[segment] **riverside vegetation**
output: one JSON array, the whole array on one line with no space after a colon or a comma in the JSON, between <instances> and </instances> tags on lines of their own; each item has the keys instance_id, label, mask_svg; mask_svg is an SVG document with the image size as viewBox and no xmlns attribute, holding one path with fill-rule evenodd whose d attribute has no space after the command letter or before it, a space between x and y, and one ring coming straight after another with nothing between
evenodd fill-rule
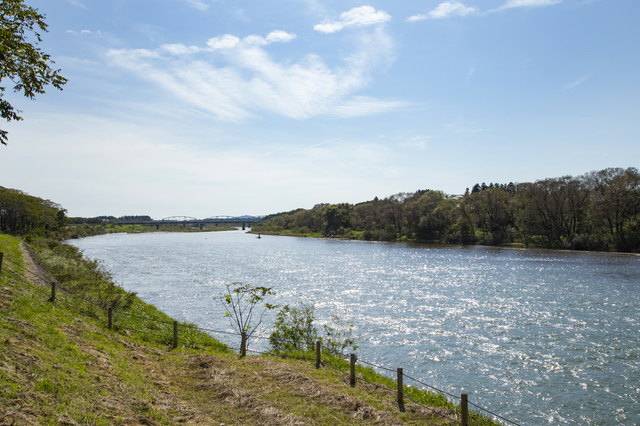
<instances>
[{"instance_id":1,"label":"riverside vegetation","mask_svg":"<svg viewBox=\"0 0 640 426\"><path fill-rule=\"evenodd\" d=\"M266 217L262 223L253 227L252 232L259 233L388 241L420 241L440 243L532 246L566 249L640 252L640 172L635 167L625 169L611 168L587 173L577 177L568 176L539 180L533 183L476 184L462 196L450 195L438 190L421 190L411 193L402 193L353 205L348 203L332 204L318 204L311 209L299 209Z\"/></svg>"},{"instance_id":2,"label":"riverside vegetation","mask_svg":"<svg viewBox=\"0 0 640 426\"><path fill-rule=\"evenodd\" d=\"M203 228L184 228L178 225L164 224L159 230L152 226L136 225L118 225L117 220L130 220L135 219L152 220L147 216L126 216L118 218L109 216L91 218L71 217L66 216L67 211L60 205L52 201L33 196L16 189L0 187L0 232L25 236L28 240L32 236L45 235L58 240L65 240L112 233L169 232L205 232L231 230L236 228L221 226L212 226L208 225Z\"/></svg>"},{"instance_id":3,"label":"riverside vegetation","mask_svg":"<svg viewBox=\"0 0 640 426\"><path fill-rule=\"evenodd\" d=\"M114 283L109 273L97 262L85 259L78 250L58 240L64 234L59 205L20 193L30 204L31 222L20 216L23 231L27 231L28 247L19 236L0 234L0 252L4 253L0 282L0 420L4 424L124 425L191 424L294 425L372 424L385 425L416 424L450 424L419 404L407 403L404 412L399 411L393 394L361 381L356 387L350 387L348 376L329 368L316 369L314 363L285 356L312 357L304 348L274 348L271 355L239 357L228 346L189 324L180 324L180 346L172 350L171 318ZM439 413L456 418L460 408L441 395L405 386L405 394ZM358 377L395 390L396 382L369 369L357 366ZM347 371L349 364L340 357L324 354L323 362ZM61 290L53 303L49 301L49 279L59 283ZM105 311L109 306L117 311L113 329L107 329ZM490 419L471 412L472 425L494 425Z\"/></svg>"}]
</instances>

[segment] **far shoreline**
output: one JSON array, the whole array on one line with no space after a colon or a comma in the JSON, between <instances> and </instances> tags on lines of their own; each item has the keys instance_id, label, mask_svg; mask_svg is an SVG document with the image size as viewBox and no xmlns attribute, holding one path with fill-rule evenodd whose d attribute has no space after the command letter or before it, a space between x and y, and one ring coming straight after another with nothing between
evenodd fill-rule
<instances>
[{"instance_id":1,"label":"far shoreline","mask_svg":"<svg viewBox=\"0 0 640 426\"><path fill-rule=\"evenodd\" d=\"M640 257L640 253L627 252L611 250L583 250L567 248L558 248L548 247L541 245L529 245L517 242L497 244L496 245L480 244L444 243L440 241L434 240L398 239L390 240L366 240L362 238L353 238L337 236L325 236L318 233L298 234L300 233L286 232L260 231L247 230L248 234L266 235L275 236L322 239L331 240L356 241L364 242L387 243L404 243L422 245L430 245L448 247L460 246L463 247L491 247L507 249L509 248L514 249L529 250L527 249L547 250L555 252L582 253L622 254Z\"/></svg>"}]
</instances>

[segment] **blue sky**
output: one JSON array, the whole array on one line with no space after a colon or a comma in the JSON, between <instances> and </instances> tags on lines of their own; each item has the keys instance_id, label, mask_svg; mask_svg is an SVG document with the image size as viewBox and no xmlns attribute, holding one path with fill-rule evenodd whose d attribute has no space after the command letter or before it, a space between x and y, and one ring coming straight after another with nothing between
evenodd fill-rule
<instances>
[{"instance_id":1,"label":"blue sky","mask_svg":"<svg viewBox=\"0 0 640 426\"><path fill-rule=\"evenodd\" d=\"M34 102L10 93L5 98L23 112L24 121L1 124L9 133L9 146L0 148L0 184L61 203L71 216L148 214L157 219L180 214L201 218L218 215L267 214L321 203L358 202L424 188L459 194L477 182L523 182L614 167L638 167L640 162L640 3L636 0L480 0L364 1L280 0L268 1L180 0L25 0L45 14L49 29L40 47L52 57L69 82L61 93L51 88Z\"/></svg>"}]
</instances>

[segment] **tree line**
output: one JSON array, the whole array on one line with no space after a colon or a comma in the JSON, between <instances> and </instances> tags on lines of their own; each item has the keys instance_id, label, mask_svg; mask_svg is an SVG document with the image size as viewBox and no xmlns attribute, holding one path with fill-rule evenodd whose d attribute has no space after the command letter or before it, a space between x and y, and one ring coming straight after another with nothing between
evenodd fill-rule
<instances>
[{"instance_id":1,"label":"tree line","mask_svg":"<svg viewBox=\"0 0 640 426\"><path fill-rule=\"evenodd\" d=\"M447 243L496 245L509 244L583 250L610 250L628 252L640 252L640 173L637 168L609 168L580 175L543 179L532 183L476 184L462 195L449 195L437 190L421 190L411 193L400 193L384 198L359 203L319 204L310 209L301 209L269 216L263 223L253 227L254 232L309 234L316 233L323 236L385 241L408 240Z\"/></svg>"},{"instance_id":2,"label":"tree line","mask_svg":"<svg viewBox=\"0 0 640 426\"><path fill-rule=\"evenodd\" d=\"M148 215L126 215L118 217L113 216L109 216L103 215L104 216L91 217L87 218L83 217L69 217L67 220L67 224L72 225L81 225L85 224L92 225L101 225L110 224L118 222L150 222L154 220Z\"/></svg>"},{"instance_id":3,"label":"tree line","mask_svg":"<svg viewBox=\"0 0 640 426\"><path fill-rule=\"evenodd\" d=\"M55 230L63 227L66 223L66 210L62 208L59 204L37 197L29 195L22 191L14 189L6 188L0 186L0 229L3 233L23 235L37 231Z\"/></svg>"}]
</instances>

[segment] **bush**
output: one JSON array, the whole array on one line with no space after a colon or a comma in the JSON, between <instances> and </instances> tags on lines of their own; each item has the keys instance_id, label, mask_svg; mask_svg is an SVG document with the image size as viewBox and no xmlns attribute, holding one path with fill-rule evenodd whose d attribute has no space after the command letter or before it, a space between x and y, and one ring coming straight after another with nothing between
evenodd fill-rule
<instances>
[{"instance_id":1,"label":"bush","mask_svg":"<svg viewBox=\"0 0 640 426\"><path fill-rule=\"evenodd\" d=\"M331 316L331 325L325 324L322 328L323 334L314 324L316 319L314 306L302 303L299 308L292 308L286 304L277 315L274 329L269 338L271 348L275 353L308 352L313 351L315 347L315 342L319 340L323 342L325 349L334 355L342 355L345 349L350 347L354 350L358 349L355 343L358 337L353 335L354 323L342 321L337 315Z\"/></svg>"},{"instance_id":2,"label":"bush","mask_svg":"<svg viewBox=\"0 0 640 426\"><path fill-rule=\"evenodd\" d=\"M273 331L269 338L270 345L275 352L312 351L318 338L318 334L317 330L313 324L315 320L315 306L301 303L299 308L292 308L287 305L283 307L277 315Z\"/></svg>"}]
</instances>

